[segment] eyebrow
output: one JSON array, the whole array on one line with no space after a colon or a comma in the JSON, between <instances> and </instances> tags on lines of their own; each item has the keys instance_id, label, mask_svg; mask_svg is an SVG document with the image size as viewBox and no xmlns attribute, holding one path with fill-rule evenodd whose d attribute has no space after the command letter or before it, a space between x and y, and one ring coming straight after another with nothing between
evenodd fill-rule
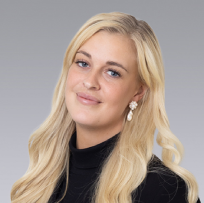
<instances>
[{"instance_id":1,"label":"eyebrow","mask_svg":"<svg viewBox=\"0 0 204 203\"><path fill-rule=\"evenodd\" d=\"M116 62L112 61L107 61L106 64L109 65L117 66L123 69L127 72L128 72L126 68L122 65ZM85 55L86 56L91 59L92 58L90 54L82 50L75 52L77 53L81 53Z\"/></svg>"}]
</instances>

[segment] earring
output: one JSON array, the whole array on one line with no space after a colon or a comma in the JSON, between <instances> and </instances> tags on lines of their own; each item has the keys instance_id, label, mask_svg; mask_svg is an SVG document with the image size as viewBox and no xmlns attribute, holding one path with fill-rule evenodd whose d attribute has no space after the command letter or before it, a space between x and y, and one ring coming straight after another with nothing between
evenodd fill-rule
<instances>
[{"instance_id":1,"label":"earring","mask_svg":"<svg viewBox=\"0 0 204 203\"><path fill-rule=\"evenodd\" d=\"M137 104L138 106L137 102L133 101L130 103L129 104L130 110L127 117L127 120L130 121L132 120L133 112L132 112L135 108L136 110Z\"/></svg>"}]
</instances>

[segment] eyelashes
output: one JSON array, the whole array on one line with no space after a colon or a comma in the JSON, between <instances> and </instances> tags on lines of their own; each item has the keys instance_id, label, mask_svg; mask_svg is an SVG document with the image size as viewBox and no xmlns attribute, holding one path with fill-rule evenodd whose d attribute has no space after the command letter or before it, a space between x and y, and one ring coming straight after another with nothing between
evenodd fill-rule
<instances>
[{"instance_id":1,"label":"eyelashes","mask_svg":"<svg viewBox=\"0 0 204 203\"><path fill-rule=\"evenodd\" d=\"M112 72L114 74L111 74L111 76L116 77L121 77L120 73L117 71L112 69L108 69L108 72Z\"/></svg>"},{"instance_id":2,"label":"eyelashes","mask_svg":"<svg viewBox=\"0 0 204 203\"><path fill-rule=\"evenodd\" d=\"M83 64L87 64L88 65L85 61L81 60L79 60L75 62L78 66L86 68L83 66L78 65L81 63Z\"/></svg>"},{"instance_id":3,"label":"eyelashes","mask_svg":"<svg viewBox=\"0 0 204 203\"><path fill-rule=\"evenodd\" d=\"M116 70L112 68L108 68L108 71L106 71L111 73L109 75L112 77L116 78L121 77L121 74ZM83 60L78 60L75 62L79 67L84 68L88 67L89 64ZM84 65L79 65L82 64Z\"/></svg>"}]
</instances>

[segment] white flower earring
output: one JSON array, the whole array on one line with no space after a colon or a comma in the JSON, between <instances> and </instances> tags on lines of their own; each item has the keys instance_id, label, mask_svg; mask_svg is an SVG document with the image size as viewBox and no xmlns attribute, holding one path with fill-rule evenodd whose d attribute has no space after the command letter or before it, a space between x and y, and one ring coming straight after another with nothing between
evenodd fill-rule
<instances>
[{"instance_id":1,"label":"white flower earring","mask_svg":"<svg viewBox=\"0 0 204 203\"><path fill-rule=\"evenodd\" d=\"M136 110L137 104L138 106L137 102L133 101L130 103L129 104L130 110L127 117L127 120L130 121L132 120L133 112L132 112L135 108Z\"/></svg>"}]
</instances>

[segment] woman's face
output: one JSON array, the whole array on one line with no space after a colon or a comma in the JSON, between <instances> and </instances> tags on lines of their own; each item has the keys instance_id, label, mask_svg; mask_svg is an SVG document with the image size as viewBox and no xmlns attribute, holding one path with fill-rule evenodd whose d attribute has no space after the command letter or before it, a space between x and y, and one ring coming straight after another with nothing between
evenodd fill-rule
<instances>
[{"instance_id":1,"label":"woman's face","mask_svg":"<svg viewBox=\"0 0 204 203\"><path fill-rule=\"evenodd\" d=\"M79 49L76 54L73 62L69 70L67 79L65 96L67 108L76 124L82 127L95 128L99 129L110 128L121 125L125 115L125 110L131 101L135 100L135 101L139 100L139 95L135 96L139 90L140 87L137 78L138 73L137 72L136 51L132 41L128 38L119 34L114 34L104 31L100 31L94 35L84 44Z\"/></svg>"}]
</instances>

